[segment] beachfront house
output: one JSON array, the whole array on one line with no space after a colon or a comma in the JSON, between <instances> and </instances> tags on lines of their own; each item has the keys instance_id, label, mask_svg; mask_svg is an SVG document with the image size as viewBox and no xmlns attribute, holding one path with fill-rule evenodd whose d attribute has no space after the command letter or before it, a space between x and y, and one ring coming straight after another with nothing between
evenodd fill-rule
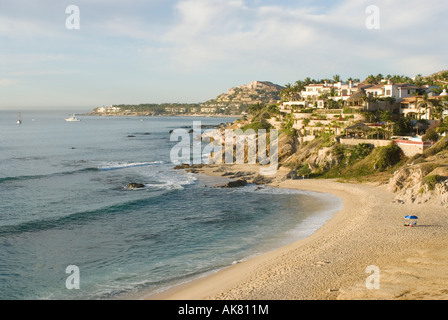
<instances>
[{"instance_id":1,"label":"beachfront house","mask_svg":"<svg viewBox=\"0 0 448 320\"><path fill-rule=\"evenodd\" d=\"M202 107L201 109L201 113L216 113L217 108L215 107Z\"/></svg>"},{"instance_id":2,"label":"beachfront house","mask_svg":"<svg viewBox=\"0 0 448 320\"><path fill-rule=\"evenodd\" d=\"M404 98L400 101L400 110L399 112L401 116L410 118L415 119L422 119L429 120L433 119L436 111L434 106L438 104L442 106L447 104L441 99L448 97L448 94L445 89L442 93L438 95L431 91L426 97L422 95L413 96ZM444 109L442 115L446 112Z\"/></svg>"},{"instance_id":3,"label":"beachfront house","mask_svg":"<svg viewBox=\"0 0 448 320\"><path fill-rule=\"evenodd\" d=\"M120 107L116 107L112 106L108 107L103 106L96 109L96 112L101 113L117 113L121 111L121 109Z\"/></svg>"}]
</instances>

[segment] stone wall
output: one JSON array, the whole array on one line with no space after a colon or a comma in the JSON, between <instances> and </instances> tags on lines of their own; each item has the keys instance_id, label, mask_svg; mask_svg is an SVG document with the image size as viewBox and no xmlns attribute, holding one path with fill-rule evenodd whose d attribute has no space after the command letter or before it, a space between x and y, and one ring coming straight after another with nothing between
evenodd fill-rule
<instances>
[{"instance_id":1,"label":"stone wall","mask_svg":"<svg viewBox=\"0 0 448 320\"><path fill-rule=\"evenodd\" d=\"M400 148L403 152L405 156L410 157L411 157L417 154L421 154L426 150L435 144L432 142L421 142L417 141L401 140L395 140L395 142Z\"/></svg>"},{"instance_id":2,"label":"stone wall","mask_svg":"<svg viewBox=\"0 0 448 320\"><path fill-rule=\"evenodd\" d=\"M388 140L370 139L360 139L340 138L340 142L341 144L350 145L357 145L363 143L370 144L374 146L375 147L389 146L392 142L392 140Z\"/></svg>"}]
</instances>

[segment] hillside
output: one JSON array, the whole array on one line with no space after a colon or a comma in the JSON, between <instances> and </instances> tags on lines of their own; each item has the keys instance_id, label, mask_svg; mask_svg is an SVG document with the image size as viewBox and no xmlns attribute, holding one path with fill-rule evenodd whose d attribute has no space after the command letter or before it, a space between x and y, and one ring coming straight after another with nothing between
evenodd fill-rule
<instances>
[{"instance_id":1,"label":"hillside","mask_svg":"<svg viewBox=\"0 0 448 320\"><path fill-rule=\"evenodd\" d=\"M280 130L278 150L279 164L290 172L289 177L305 177L315 179L336 179L342 182L369 183L387 185L388 189L395 194L395 201L403 204L407 203L418 204L429 203L448 207L448 137L441 136L437 144L421 153L409 158L405 157L402 150L392 142L389 146L375 147L366 143L355 145L348 145L342 144L332 135L323 135L311 141L302 142L300 136L284 122L281 127L276 127ZM229 129L241 128L242 130L263 128L269 130L271 119L276 114L270 114L269 107L265 107L254 114L250 120L239 119Z\"/></svg>"},{"instance_id":2,"label":"hillside","mask_svg":"<svg viewBox=\"0 0 448 320\"><path fill-rule=\"evenodd\" d=\"M221 94L215 99L206 102L206 104L213 105L213 104L222 105L248 105L260 103L267 104L272 104L277 103L280 99L280 91L285 87L266 81L253 81L251 83L237 87L232 88L226 93Z\"/></svg>"},{"instance_id":3,"label":"hillside","mask_svg":"<svg viewBox=\"0 0 448 320\"><path fill-rule=\"evenodd\" d=\"M136 105L130 105L126 104L106 106L96 108L87 115L130 116L146 116L169 115L227 115L238 116L247 111L250 105L263 104L276 104L280 99L280 91L285 88L267 81L254 81L246 85L232 88L226 93L220 95L215 99L210 100L203 103L194 103L190 104L184 103L171 103L153 104L149 103Z\"/></svg>"}]
</instances>

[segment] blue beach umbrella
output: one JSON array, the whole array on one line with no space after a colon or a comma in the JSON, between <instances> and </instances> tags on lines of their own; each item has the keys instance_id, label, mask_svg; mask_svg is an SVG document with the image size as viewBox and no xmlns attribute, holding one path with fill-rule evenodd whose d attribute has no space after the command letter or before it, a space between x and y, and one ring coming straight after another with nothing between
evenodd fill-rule
<instances>
[{"instance_id":1,"label":"blue beach umbrella","mask_svg":"<svg viewBox=\"0 0 448 320\"><path fill-rule=\"evenodd\" d=\"M409 226L411 227L417 224L416 223L415 221L413 224L412 220L417 220L418 218L417 216L413 215L407 215L406 214L405 219L409 219L410 221L410 222Z\"/></svg>"}]
</instances>

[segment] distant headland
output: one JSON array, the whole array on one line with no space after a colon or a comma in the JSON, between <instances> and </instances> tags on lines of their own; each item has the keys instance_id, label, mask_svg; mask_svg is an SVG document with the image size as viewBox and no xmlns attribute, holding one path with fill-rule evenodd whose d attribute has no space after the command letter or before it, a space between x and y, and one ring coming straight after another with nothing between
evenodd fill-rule
<instances>
[{"instance_id":1,"label":"distant headland","mask_svg":"<svg viewBox=\"0 0 448 320\"><path fill-rule=\"evenodd\" d=\"M226 93L221 94L217 98L201 103L169 103L155 104L149 103L136 105L124 104L98 107L87 115L113 116L234 116L238 117L248 114L250 106L260 104L275 104L281 101L281 90L285 89L284 87L267 81L253 81L251 83L232 88Z\"/></svg>"}]
</instances>

